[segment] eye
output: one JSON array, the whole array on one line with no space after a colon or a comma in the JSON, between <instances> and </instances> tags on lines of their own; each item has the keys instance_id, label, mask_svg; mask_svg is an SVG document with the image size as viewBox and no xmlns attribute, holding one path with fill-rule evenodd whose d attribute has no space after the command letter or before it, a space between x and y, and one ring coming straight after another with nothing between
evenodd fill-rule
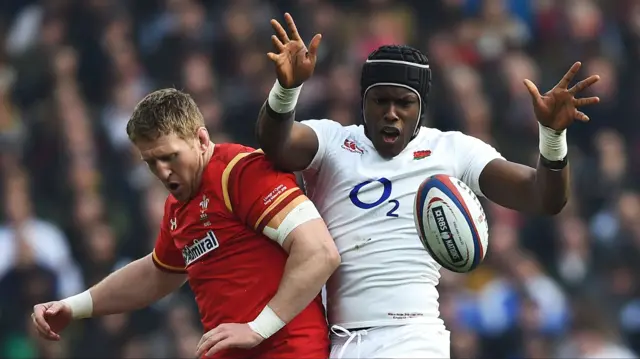
<instances>
[{"instance_id":1,"label":"eye","mask_svg":"<svg viewBox=\"0 0 640 359\"><path fill-rule=\"evenodd\" d=\"M398 105L405 108L410 106L416 101L404 99L398 101Z\"/></svg>"},{"instance_id":2,"label":"eye","mask_svg":"<svg viewBox=\"0 0 640 359\"><path fill-rule=\"evenodd\" d=\"M174 153L173 153L159 157L158 160L162 161L163 162L170 162L174 160L178 157L178 153L176 152Z\"/></svg>"},{"instance_id":3,"label":"eye","mask_svg":"<svg viewBox=\"0 0 640 359\"><path fill-rule=\"evenodd\" d=\"M382 105L386 104L390 101L388 99L384 98L374 98L373 100L375 104Z\"/></svg>"}]
</instances>

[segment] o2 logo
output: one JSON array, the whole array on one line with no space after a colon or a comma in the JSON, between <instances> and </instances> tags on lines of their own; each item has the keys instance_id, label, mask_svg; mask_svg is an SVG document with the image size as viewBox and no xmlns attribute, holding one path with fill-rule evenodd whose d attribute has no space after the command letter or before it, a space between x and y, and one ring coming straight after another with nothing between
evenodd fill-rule
<instances>
[{"instance_id":1,"label":"o2 logo","mask_svg":"<svg viewBox=\"0 0 640 359\"><path fill-rule=\"evenodd\" d=\"M391 181L383 177L375 180L368 180L357 185L350 191L349 197L352 203L357 207L363 209L371 209L384 203L388 203L392 205L391 209L386 214L387 216L397 218L398 216L396 212L399 207L399 203L396 199L389 200L392 190L392 185ZM361 201L358 196L360 190L365 186L373 182L374 181L379 182L383 187L383 191L379 199L373 202L369 203Z\"/></svg>"}]
</instances>

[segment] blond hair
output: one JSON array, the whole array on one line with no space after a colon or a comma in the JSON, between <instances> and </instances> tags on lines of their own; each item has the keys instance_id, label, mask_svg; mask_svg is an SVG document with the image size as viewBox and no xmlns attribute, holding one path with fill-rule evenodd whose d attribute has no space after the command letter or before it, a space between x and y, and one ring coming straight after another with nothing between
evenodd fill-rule
<instances>
[{"instance_id":1,"label":"blond hair","mask_svg":"<svg viewBox=\"0 0 640 359\"><path fill-rule=\"evenodd\" d=\"M134 143L138 140L143 140L152 141L162 136L174 134L183 139L190 139L196 137L198 128L205 126L203 117L197 105L190 95L173 88L168 88L155 91L144 97L136 106L126 128L129 139Z\"/></svg>"}]
</instances>

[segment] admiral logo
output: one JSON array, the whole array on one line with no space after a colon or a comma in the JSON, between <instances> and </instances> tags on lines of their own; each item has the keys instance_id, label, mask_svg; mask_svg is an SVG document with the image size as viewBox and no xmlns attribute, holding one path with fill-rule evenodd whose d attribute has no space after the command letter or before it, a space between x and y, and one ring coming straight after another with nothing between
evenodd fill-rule
<instances>
[{"instance_id":1,"label":"admiral logo","mask_svg":"<svg viewBox=\"0 0 640 359\"><path fill-rule=\"evenodd\" d=\"M210 252L219 247L219 243L213 231L209 230L204 238L194 240L192 245L184 247L182 251L183 259L184 257L185 266L188 266L206 254Z\"/></svg>"},{"instance_id":2,"label":"admiral logo","mask_svg":"<svg viewBox=\"0 0 640 359\"><path fill-rule=\"evenodd\" d=\"M446 247L448 252L451 259L453 263L459 262L463 260L463 258L455 243L452 238L452 234L448 223L441 206L432 208L432 213L436 221L440 235Z\"/></svg>"},{"instance_id":3,"label":"admiral logo","mask_svg":"<svg viewBox=\"0 0 640 359\"><path fill-rule=\"evenodd\" d=\"M177 229L177 218L174 218L170 220L170 230L173 231Z\"/></svg>"},{"instance_id":4,"label":"admiral logo","mask_svg":"<svg viewBox=\"0 0 640 359\"><path fill-rule=\"evenodd\" d=\"M341 147L343 147L342 148L354 153L363 154L364 152L362 148L352 139L347 137Z\"/></svg>"}]
</instances>

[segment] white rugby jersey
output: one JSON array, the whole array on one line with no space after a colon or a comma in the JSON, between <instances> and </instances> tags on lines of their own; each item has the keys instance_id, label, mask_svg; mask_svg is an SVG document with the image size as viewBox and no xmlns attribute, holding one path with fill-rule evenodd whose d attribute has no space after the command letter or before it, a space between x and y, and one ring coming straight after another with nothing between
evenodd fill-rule
<instances>
[{"instance_id":1,"label":"white rugby jersey","mask_svg":"<svg viewBox=\"0 0 640 359\"><path fill-rule=\"evenodd\" d=\"M422 127L419 133L399 155L392 159L384 159L378 154L361 125L345 127L331 120L310 120L301 122L315 130L319 143L319 149L311 164L303 173L308 194L324 219L341 255L342 263L327 284L327 304L329 324L342 326L346 329L412 323L442 324L439 314L437 285L439 281L439 266L422 246L414 223L413 212L415 193L424 179L434 174L446 174L460 179L480 196L479 177L485 165L495 158L503 158L493 147L476 138L457 132L442 132L436 129Z\"/></svg>"}]
</instances>

